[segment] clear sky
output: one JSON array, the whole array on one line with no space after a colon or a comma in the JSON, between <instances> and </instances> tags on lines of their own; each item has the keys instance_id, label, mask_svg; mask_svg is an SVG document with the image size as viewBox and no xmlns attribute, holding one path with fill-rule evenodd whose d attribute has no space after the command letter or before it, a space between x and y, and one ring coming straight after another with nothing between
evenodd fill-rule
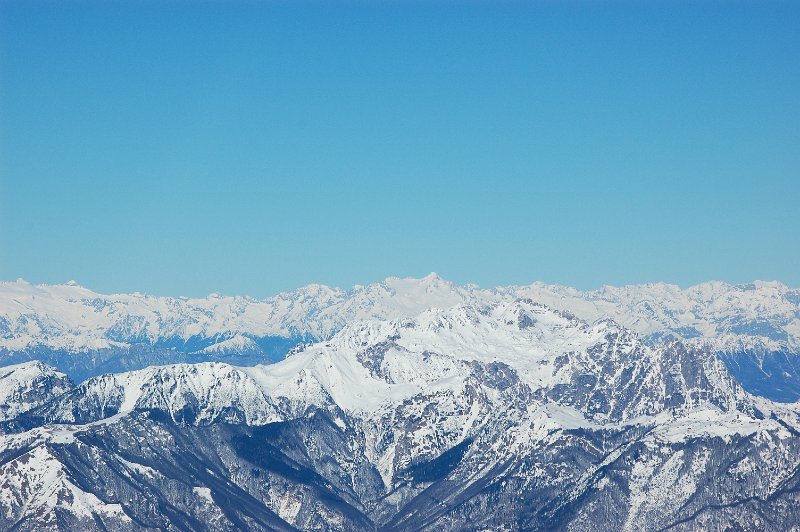
<instances>
[{"instance_id":1,"label":"clear sky","mask_svg":"<svg viewBox=\"0 0 800 532\"><path fill-rule=\"evenodd\" d=\"M490 285L544 281L581 287L660 281L687 285L711 279L739 282L773 278L800 287L800 2L266 2L178 1L52 2L4 0L0 3L0 278L54 283L71 279L99 291L140 291L166 295L247 294L259 297L312 282L348 286L394 276L421 276L433 270L453 281Z\"/></svg>"}]
</instances>

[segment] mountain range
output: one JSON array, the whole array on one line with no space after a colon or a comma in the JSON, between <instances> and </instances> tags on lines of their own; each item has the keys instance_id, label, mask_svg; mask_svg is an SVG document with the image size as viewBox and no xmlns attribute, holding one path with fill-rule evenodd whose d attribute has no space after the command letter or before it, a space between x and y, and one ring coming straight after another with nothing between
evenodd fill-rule
<instances>
[{"instance_id":1,"label":"mountain range","mask_svg":"<svg viewBox=\"0 0 800 532\"><path fill-rule=\"evenodd\" d=\"M475 285L456 285L432 274L420 279L389 278L380 283L355 286L348 290L312 285L263 299L213 295L201 299L157 297L140 294L101 295L71 282L64 285L32 285L24 281L0 283L0 366L35 360L46 362L79 381L102 373L141 369L154 364L213 361L250 365L276 362L298 344L328 339L350 322L412 317L430 308L448 308L458 305L483 306L527 298L588 321L608 317L638 333L648 343L668 334L694 344L705 344L719 356L747 390L782 402L800 399L800 366L796 355L800 349L800 289L792 289L776 282L756 282L742 286L712 281L685 289L667 283L604 288L585 292L564 286L542 284L483 289Z\"/></svg>"},{"instance_id":2,"label":"mountain range","mask_svg":"<svg viewBox=\"0 0 800 532\"><path fill-rule=\"evenodd\" d=\"M214 295L204 299L160 298L139 294L102 296L76 285L36 286L20 281L0 285L0 530L129 530L553 530L767 530L800 528L800 380L796 371L800 328L800 291L772 282L738 286L712 282L685 289L663 284L605 288L590 292L543 284L490 289L455 285L432 274L422 279L398 279L342 290L315 285L262 300Z\"/></svg>"}]
</instances>

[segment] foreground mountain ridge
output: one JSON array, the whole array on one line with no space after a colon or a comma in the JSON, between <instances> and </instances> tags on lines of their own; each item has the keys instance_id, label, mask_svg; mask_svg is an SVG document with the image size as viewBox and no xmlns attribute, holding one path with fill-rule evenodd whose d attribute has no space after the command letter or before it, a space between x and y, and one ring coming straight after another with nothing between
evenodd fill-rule
<instances>
[{"instance_id":1,"label":"foreground mountain ridge","mask_svg":"<svg viewBox=\"0 0 800 532\"><path fill-rule=\"evenodd\" d=\"M49 528L126 530L150 528L197 530L272 529L388 530L453 529L763 529L800 527L800 407L777 403L747 393L709 347L672 337L648 341L609 317L590 321L523 297L489 304L465 304L425 310L412 317L350 322L330 339L299 345L277 364L239 367L217 362L169 365L94 377L42 401L34 401L0 425L0 527L24 530Z\"/></svg>"}]
</instances>

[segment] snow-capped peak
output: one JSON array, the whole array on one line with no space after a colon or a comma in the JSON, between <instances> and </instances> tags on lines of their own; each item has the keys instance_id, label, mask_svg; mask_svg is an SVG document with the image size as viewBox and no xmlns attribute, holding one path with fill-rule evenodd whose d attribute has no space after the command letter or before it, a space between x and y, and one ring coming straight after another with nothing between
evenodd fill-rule
<instances>
[{"instance_id":1,"label":"snow-capped peak","mask_svg":"<svg viewBox=\"0 0 800 532\"><path fill-rule=\"evenodd\" d=\"M205 354L223 355L235 353L248 353L257 352L261 349L252 339L245 336L237 335L204 348L198 352Z\"/></svg>"},{"instance_id":2,"label":"snow-capped peak","mask_svg":"<svg viewBox=\"0 0 800 532\"><path fill-rule=\"evenodd\" d=\"M162 411L176 421L201 424L217 421L225 421L259 425L283 419L258 384L241 369L225 364L212 362L196 364L179 364L167 366L154 366L138 371L98 376L83 382L71 392L37 410L36 414L53 422L70 423L83 423L139 409Z\"/></svg>"},{"instance_id":3,"label":"snow-capped peak","mask_svg":"<svg viewBox=\"0 0 800 532\"><path fill-rule=\"evenodd\" d=\"M350 324L330 340L309 345L284 361L271 366L262 366L247 371L273 395L280 395L301 403L312 401L302 396L306 388L291 385L313 378L315 394L321 389L342 408L353 413L374 411L390 403L405 400L421 392L450 387L474 376L475 367L488 367L496 363L510 368L537 397L547 397L580 410L584 415L597 421L626 419L676 408L692 408L708 400L721 409L734 408L745 395L730 379L719 361L698 350L691 350L679 341L652 348L644 344L635 333L608 319L600 320L590 326L575 317L531 301L519 299L479 308L463 305L447 309L429 309L410 319L383 321L371 320ZM692 395L692 388L711 382L715 391L702 397Z\"/></svg>"},{"instance_id":4,"label":"snow-capped peak","mask_svg":"<svg viewBox=\"0 0 800 532\"><path fill-rule=\"evenodd\" d=\"M475 311L519 300L535 301L570 319L590 323L607 317L644 338L670 334L686 339L696 338L713 339L727 335L767 338L795 350L800 344L800 291L774 282L760 282L739 286L715 282L682 289L675 285L663 284L611 287L585 292L567 287L537 283L530 285L482 289L474 285L458 286L432 273L420 279L390 277L384 281L345 290L315 284L261 300L245 297L172 298L135 294L102 295L80 286L56 285L32 285L23 281L0 284L0 364L26 360L39 353L51 353L50 362L79 353L87 369L70 373L82 377L98 373L96 360L104 362L107 356L123 356L134 346L172 350L179 355L197 354L208 359L220 355L243 354L277 358L298 342L329 339L350 324L372 320L395 321L414 318L429 309L471 308ZM167 351L163 362L187 361L185 356L170 357ZM279 339L274 350L264 343ZM115 367L131 368L121 363ZM70 359L63 369L71 367Z\"/></svg>"},{"instance_id":5,"label":"snow-capped peak","mask_svg":"<svg viewBox=\"0 0 800 532\"><path fill-rule=\"evenodd\" d=\"M66 375L38 361L32 361L0 368L0 421L15 417L52 399L66 392L72 388L72 384Z\"/></svg>"}]
</instances>

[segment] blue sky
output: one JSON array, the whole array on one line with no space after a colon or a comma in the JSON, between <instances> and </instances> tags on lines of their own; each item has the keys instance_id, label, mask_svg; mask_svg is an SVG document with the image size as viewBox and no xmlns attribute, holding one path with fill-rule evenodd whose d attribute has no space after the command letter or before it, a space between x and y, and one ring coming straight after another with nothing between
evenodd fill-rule
<instances>
[{"instance_id":1,"label":"blue sky","mask_svg":"<svg viewBox=\"0 0 800 532\"><path fill-rule=\"evenodd\" d=\"M313 282L347 286L395 275L421 276L433 270L454 281L489 285L543 281L589 288L612 284L664 281L687 285L712 279L738 282L773 278L800 287L800 3L794 2L331 2L49 2L5 0L0 4L0 278L45 282L77 281L98 291L140 291L169 295L202 295L213 291L261 296Z\"/></svg>"}]
</instances>

